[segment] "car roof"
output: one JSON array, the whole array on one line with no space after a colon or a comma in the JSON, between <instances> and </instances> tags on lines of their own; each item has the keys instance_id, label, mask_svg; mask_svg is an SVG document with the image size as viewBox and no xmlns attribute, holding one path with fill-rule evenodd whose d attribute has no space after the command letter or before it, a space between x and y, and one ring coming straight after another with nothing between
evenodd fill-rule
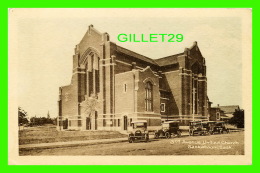
<instances>
[{"instance_id":1,"label":"car roof","mask_svg":"<svg viewBox=\"0 0 260 173\"><path fill-rule=\"evenodd\" d=\"M137 121L133 121L130 123L147 123L147 120L135 120Z\"/></svg>"},{"instance_id":2,"label":"car roof","mask_svg":"<svg viewBox=\"0 0 260 173\"><path fill-rule=\"evenodd\" d=\"M180 122L177 120L170 120L172 121L167 121L163 122L163 124L176 123Z\"/></svg>"}]
</instances>

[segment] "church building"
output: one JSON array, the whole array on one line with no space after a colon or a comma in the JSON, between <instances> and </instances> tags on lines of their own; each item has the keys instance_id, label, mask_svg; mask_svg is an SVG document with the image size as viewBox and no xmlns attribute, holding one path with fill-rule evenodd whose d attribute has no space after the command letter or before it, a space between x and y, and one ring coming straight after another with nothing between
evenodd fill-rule
<instances>
[{"instance_id":1,"label":"church building","mask_svg":"<svg viewBox=\"0 0 260 173\"><path fill-rule=\"evenodd\" d=\"M182 125L187 125L190 120L205 120L209 118L209 112L210 102L207 96L207 83L205 59L202 55L196 41L190 48L187 48L181 53L157 59L152 59L122 47L110 41L109 34L97 31L91 24L86 33L80 42L75 48L75 53L73 56L73 71L70 85L59 87L58 114L58 124L57 128L60 130L70 129L81 130L108 130L125 131L129 129L131 121L140 120L146 120L149 128L160 126L162 121L171 120L179 120Z\"/></svg>"}]
</instances>

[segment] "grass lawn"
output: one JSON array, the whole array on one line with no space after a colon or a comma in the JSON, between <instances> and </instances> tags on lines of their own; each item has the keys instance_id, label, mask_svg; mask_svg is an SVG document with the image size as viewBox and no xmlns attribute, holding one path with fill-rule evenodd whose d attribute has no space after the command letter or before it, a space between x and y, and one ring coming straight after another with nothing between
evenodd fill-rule
<instances>
[{"instance_id":1,"label":"grass lawn","mask_svg":"<svg viewBox=\"0 0 260 173\"><path fill-rule=\"evenodd\" d=\"M113 131L58 131L56 130L56 126L52 125L47 126L29 127L23 130L19 131L19 145L25 144L46 143L56 142L77 141L87 140L98 139L119 138L126 137L126 135Z\"/></svg>"}]
</instances>

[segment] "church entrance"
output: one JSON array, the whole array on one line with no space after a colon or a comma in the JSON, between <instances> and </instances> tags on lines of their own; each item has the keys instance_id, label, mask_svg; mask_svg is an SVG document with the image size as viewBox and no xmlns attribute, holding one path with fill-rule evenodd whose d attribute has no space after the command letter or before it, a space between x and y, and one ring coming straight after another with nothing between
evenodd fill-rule
<instances>
[{"instance_id":1,"label":"church entrance","mask_svg":"<svg viewBox=\"0 0 260 173\"><path fill-rule=\"evenodd\" d=\"M90 119L90 117L86 117L86 130L97 130L97 121L98 115L96 110L93 118L92 116Z\"/></svg>"},{"instance_id":2,"label":"church entrance","mask_svg":"<svg viewBox=\"0 0 260 173\"><path fill-rule=\"evenodd\" d=\"M86 130L91 130L91 122L89 117L87 117L86 120Z\"/></svg>"}]
</instances>

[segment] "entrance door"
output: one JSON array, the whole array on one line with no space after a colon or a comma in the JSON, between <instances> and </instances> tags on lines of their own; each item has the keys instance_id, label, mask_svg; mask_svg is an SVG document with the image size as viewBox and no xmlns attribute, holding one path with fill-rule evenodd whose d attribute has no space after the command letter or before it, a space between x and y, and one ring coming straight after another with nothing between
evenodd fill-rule
<instances>
[{"instance_id":1,"label":"entrance door","mask_svg":"<svg viewBox=\"0 0 260 173\"><path fill-rule=\"evenodd\" d=\"M86 119L86 130L91 130L91 125L90 118L88 116Z\"/></svg>"},{"instance_id":2,"label":"entrance door","mask_svg":"<svg viewBox=\"0 0 260 173\"><path fill-rule=\"evenodd\" d=\"M124 116L124 130L127 130L127 116Z\"/></svg>"},{"instance_id":3,"label":"entrance door","mask_svg":"<svg viewBox=\"0 0 260 173\"><path fill-rule=\"evenodd\" d=\"M63 129L68 129L68 119L64 119L66 120L63 120Z\"/></svg>"}]
</instances>

